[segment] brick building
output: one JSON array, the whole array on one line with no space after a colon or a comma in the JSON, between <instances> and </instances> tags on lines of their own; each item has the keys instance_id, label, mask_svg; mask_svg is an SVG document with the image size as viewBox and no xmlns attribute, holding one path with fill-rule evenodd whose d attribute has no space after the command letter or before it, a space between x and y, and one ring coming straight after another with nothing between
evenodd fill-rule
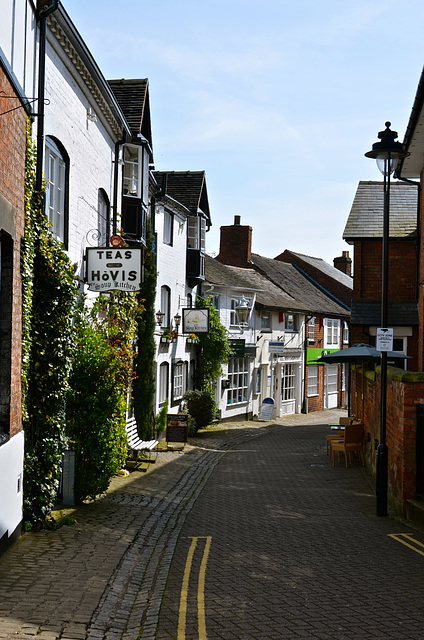
<instances>
[{"instance_id":1,"label":"brick building","mask_svg":"<svg viewBox=\"0 0 424 640\"><path fill-rule=\"evenodd\" d=\"M3 25L0 36L0 553L20 533L22 516L22 486L24 437L22 425L21 400L22 283L20 271L21 243L24 232L24 204L26 133L27 115L32 111L27 98L34 96L34 55L35 21L32 4L26 1L27 21L21 13L12 11L12 3L2 0L0 6Z\"/></svg>"}]
</instances>

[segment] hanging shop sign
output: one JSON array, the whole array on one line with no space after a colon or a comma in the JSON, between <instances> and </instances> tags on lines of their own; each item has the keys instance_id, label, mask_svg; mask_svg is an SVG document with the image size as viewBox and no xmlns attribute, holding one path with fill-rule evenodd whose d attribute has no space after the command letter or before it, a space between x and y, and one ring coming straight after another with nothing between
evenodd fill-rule
<instances>
[{"instance_id":1,"label":"hanging shop sign","mask_svg":"<svg viewBox=\"0 0 424 640\"><path fill-rule=\"evenodd\" d=\"M244 358L245 356L245 340L243 339L233 339L235 340L230 340L230 347L232 351L232 357Z\"/></svg>"},{"instance_id":2,"label":"hanging shop sign","mask_svg":"<svg viewBox=\"0 0 424 640\"><path fill-rule=\"evenodd\" d=\"M209 333L209 309L185 308L182 311L182 329L183 333Z\"/></svg>"},{"instance_id":3,"label":"hanging shop sign","mask_svg":"<svg viewBox=\"0 0 424 640\"><path fill-rule=\"evenodd\" d=\"M89 290L98 292L114 290L131 291L139 291L143 280L142 265L142 248L109 248L95 247L97 248L86 248L86 280Z\"/></svg>"}]
</instances>

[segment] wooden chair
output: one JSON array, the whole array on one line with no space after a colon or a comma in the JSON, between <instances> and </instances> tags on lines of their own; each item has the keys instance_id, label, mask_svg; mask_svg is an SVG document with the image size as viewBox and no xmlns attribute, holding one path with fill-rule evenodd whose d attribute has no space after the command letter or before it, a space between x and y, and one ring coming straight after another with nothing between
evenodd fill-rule
<instances>
[{"instance_id":1,"label":"wooden chair","mask_svg":"<svg viewBox=\"0 0 424 640\"><path fill-rule=\"evenodd\" d=\"M351 460L351 456L355 451L359 452L362 460L362 464L365 464L362 445L363 435L363 423L346 424L343 439L335 440L331 441L330 445L333 467L335 464L335 453L343 452L345 455L346 467L348 467L348 461Z\"/></svg>"},{"instance_id":2,"label":"wooden chair","mask_svg":"<svg viewBox=\"0 0 424 640\"><path fill-rule=\"evenodd\" d=\"M337 430L337 433L326 436L326 450L327 456L331 451L331 441L342 440L343 436L344 429L346 424L350 424L355 421L355 416L348 417L339 417L339 423L330 423L329 425L332 430Z\"/></svg>"}]
</instances>

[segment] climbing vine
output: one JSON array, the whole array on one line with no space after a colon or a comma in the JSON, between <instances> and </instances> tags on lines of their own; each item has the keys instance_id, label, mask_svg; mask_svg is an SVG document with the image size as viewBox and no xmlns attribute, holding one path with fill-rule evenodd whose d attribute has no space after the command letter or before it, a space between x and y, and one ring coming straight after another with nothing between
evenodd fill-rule
<instances>
[{"instance_id":1,"label":"climbing vine","mask_svg":"<svg viewBox=\"0 0 424 640\"><path fill-rule=\"evenodd\" d=\"M111 479L123 466L126 456L126 434L125 429L127 400L133 376L133 341L135 336L137 316L141 313L135 294L115 292L111 295L100 295L89 309L81 300L75 320L76 345L67 402L67 430L70 448L75 451L75 496L78 503L87 498L93 498L107 490Z\"/></svg>"},{"instance_id":2,"label":"climbing vine","mask_svg":"<svg viewBox=\"0 0 424 640\"><path fill-rule=\"evenodd\" d=\"M214 308L213 303L211 298L204 298L198 297L196 300L196 308L209 308L209 333L198 333L200 348L196 379L196 386L202 391L208 391L214 398L216 385L222 370L222 366L232 354L229 340L225 327L221 324L218 311Z\"/></svg>"},{"instance_id":3,"label":"climbing vine","mask_svg":"<svg viewBox=\"0 0 424 640\"><path fill-rule=\"evenodd\" d=\"M144 281L139 295L145 307L145 312L138 317L137 340L137 351L135 359L135 377L133 388L134 413L140 438L147 440L152 439L153 426L152 421L153 403L155 391L155 380L154 371L155 349L154 333L155 327L155 300L157 276L155 255L153 247L153 239L150 218L147 223L147 243L144 266Z\"/></svg>"},{"instance_id":4,"label":"climbing vine","mask_svg":"<svg viewBox=\"0 0 424 640\"><path fill-rule=\"evenodd\" d=\"M35 193L35 150L28 125L27 138L26 181L26 215L23 248L23 360L22 373L23 395L23 418L25 433L24 488L24 519L34 526L39 526L51 512L58 490L62 455L66 445L65 430L65 401L73 349L73 328L72 323L78 292L75 279L75 269L58 241L53 237L49 223L44 212L44 193Z\"/></svg>"}]
</instances>

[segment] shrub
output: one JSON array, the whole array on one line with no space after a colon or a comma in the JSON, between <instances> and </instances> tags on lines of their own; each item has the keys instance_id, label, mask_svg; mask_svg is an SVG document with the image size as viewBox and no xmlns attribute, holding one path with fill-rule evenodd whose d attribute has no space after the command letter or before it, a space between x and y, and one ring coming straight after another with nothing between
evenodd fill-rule
<instances>
[{"instance_id":1,"label":"shrub","mask_svg":"<svg viewBox=\"0 0 424 640\"><path fill-rule=\"evenodd\" d=\"M214 415L215 404L210 393L206 391L193 390L186 392L183 398L184 405L189 417L189 434L193 435L200 429L207 426L212 422Z\"/></svg>"}]
</instances>

